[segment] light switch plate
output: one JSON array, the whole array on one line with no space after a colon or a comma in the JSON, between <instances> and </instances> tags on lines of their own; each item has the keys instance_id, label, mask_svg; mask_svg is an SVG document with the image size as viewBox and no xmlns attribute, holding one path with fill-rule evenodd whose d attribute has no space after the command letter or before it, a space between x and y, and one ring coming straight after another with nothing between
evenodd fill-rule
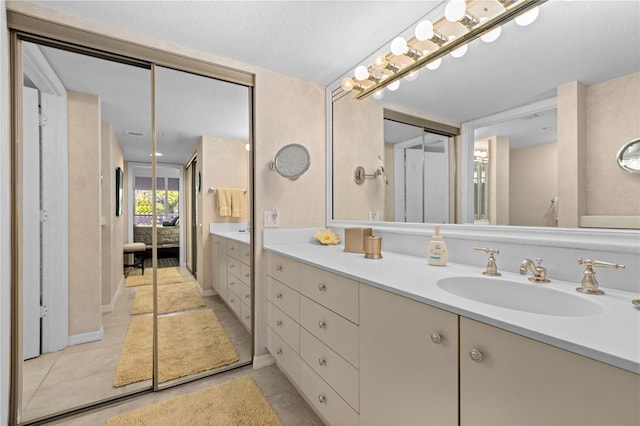
<instances>
[{"instance_id":1,"label":"light switch plate","mask_svg":"<svg viewBox=\"0 0 640 426\"><path fill-rule=\"evenodd\" d=\"M280 226L280 216L278 211L277 215L274 211L265 211L264 214L264 227L267 228L276 228Z\"/></svg>"}]
</instances>

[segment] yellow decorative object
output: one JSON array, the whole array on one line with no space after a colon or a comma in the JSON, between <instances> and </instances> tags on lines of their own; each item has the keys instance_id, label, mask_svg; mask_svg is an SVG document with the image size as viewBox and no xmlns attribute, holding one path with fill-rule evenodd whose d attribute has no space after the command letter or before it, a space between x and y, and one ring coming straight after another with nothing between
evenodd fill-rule
<instances>
[{"instance_id":1,"label":"yellow decorative object","mask_svg":"<svg viewBox=\"0 0 640 426\"><path fill-rule=\"evenodd\" d=\"M328 228L325 230L319 230L313 234L318 242L325 245L334 245L339 243L339 236L335 232Z\"/></svg>"}]
</instances>

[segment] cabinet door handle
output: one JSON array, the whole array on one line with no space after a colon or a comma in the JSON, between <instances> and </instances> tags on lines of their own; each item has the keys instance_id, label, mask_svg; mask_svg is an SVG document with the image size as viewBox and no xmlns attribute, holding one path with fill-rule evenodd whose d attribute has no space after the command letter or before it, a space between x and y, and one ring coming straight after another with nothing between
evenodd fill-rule
<instances>
[{"instance_id":1,"label":"cabinet door handle","mask_svg":"<svg viewBox=\"0 0 640 426\"><path fill-rule=\"evenodd\" d=\"M245 318L247 320L251 319L250 318L250 315L246 315Z\"/></svg>"},{"instance_id":2,"label":"cabinet door handle","mask_svg":"<svg viewBox=\"0 0 640 426\"><path fill-rule=\"evenodd\" d=\"M326 322L324 321L319 321L318 324L319 328L326 328Z\"/></svg>"},{"instance_id":3,"label":"cabinet door handle","mask_svg":"<svg viewBox=\"0 0 640 426\"><path fill-rule=\"evenodd\" d=\"M436 332L432 332L430 337L431 337L432 342L435 344L439 344L442 342L443 338L443 337L440 333Z\"/></svg>"},{"instance_id":4,"label":"cabinet door handle","mask_svg":"<svg viewBox=\"0 0 640 426\"><path fill-rule=\"evenodd\" d=\"M326 401L326 399L324 395L320 394L318 397L318 401L322 404L324 404Z\"/></svg>"},{"instance_id":5,"label":"cabinet door handle","mask_svg":"<svg viewBox=\"0 0 640 426\"><path fill-rule=\"evenodd\" d=\"M282 265L276 265L276 271L282 271L283 269Z\"/></svg>"},{"instance_id":6,"label":"cabinet door handle","mask_svg":"<svg viewBox=\"0 0 640 426\"><path fill-rule=\"evenodd\" d=\"M320 366L325 366L326 364L326 359L324 358L320 358L319 357L318 362Z\"/></svg>"},{"instance_id":7,"label":"cabinet door handle","mask_svg":"<svg viewBox=\"0 0 640 426\"><path fill-rule=\"evenodd\" d=\"M282 349L280 348L279 347L276 351L277 355L282 355Z\"/></svg>"},{"instance_id":8,"label":"cabinet door handle","mask_svg":"<svg viewBox=\"0 0 640 426\"><path fill-rule=\"evenodd\" d=\"M245 278L249 278L250 276L250 274L245 274Z\"/></svg>"},{"instance_id":9,"label":"cabinet door handle","mask_svg":"<svg viewBox=\"0 0 640 426\"><path fill-rule=\"evenodd\" d=\"M281 320L277 320L276 322L276 326L279 327L283 326L282 325L282 321Z\"/></svg>"},{"instance_id":10,"label":"cabinet door handle","mask_svg":"<svg viewBox=\"0 0 640 426\"><path fill-rule=\"evenodd\" d=\"M277 294L276 292L276 298L278 299L282 299L282 293L278 292Z\"/></svg>"},{"instance_id":11,"label":"cabinet door handle","mask_svg":"<svg viewBox=\"0 0 640 426\"><path fill-rule=\"evenodd\" d=\"M476 362L482 362L484 357L482 352L479 350L475 348L472 348L469 352L469 354L472 360Z\"/></svg>"},{"instance_id":12,"label":"cabinet door handle","mask_svg":"<svg viewBox=\"0 0 640 426\"><path fill-rule=\"evenodd\" d=\"M250 298L250 294L246 294L248 295L245 295L245 299L249 300Z\"/></svg>"},{"instance_id":13,"label":"cabinet door handle","mask_svg":"<svg viewBox=\"0 0 640 426\"><path fill-rule=\"evenodd\" d=\"M325 291L326 289L326 284L324 283L319 283L318 286L318 290L321 291Z\"/></svg>"}]
</instances>

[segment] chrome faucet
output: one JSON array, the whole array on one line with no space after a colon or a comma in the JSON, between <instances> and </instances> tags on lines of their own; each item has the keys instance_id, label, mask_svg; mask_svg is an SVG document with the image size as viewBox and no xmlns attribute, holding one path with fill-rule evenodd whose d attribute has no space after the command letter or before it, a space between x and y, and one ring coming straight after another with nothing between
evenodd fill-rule
<instances>
[{"instance_id":1,"label":"chrome faucet","mask_svg":"<svg viewBox=\"0 0 640 426\"><path fill-rule=\"evenodd\" d=\"M542 259L537 257L536 262L538 267L532 260L527 258L522 261L519 271L521 275L526 275L529 270L533 275L527 279L532 282L539 283L547 283L551 281L546 278L546 269L540 265L542 264Z\"/></svg>"}]
</instances>

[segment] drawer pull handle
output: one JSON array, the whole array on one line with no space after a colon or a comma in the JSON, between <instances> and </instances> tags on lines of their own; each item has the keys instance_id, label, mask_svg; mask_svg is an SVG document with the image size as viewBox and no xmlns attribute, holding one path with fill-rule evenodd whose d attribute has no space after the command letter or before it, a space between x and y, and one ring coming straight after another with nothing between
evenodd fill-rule
<instances>
[{"instance_id":1,"label":"drawer pull handle","mask_svg":"<svg viewBox=\"0 0 640 426\"><path fill-rule=\"evenodd\" d=\"M326 322L324 321L319 321L318 324L319 328L326 328Z\"/></svg>"},{"instance_id":2,"label":"drawer pull handle","mask_svg":"<svg viewBox=\"0 0 640 426\"><path fill-rule=\"evenodd\" d=\"M283 266L281 265L276 265L276 271L281 271L283 270Z\"/></svg>"},{"instance_id":3,"label":"drawer pull handle","mask_svg":"<svg viewBox=\"0 0 640 426\"><path fill-rule=\"evenodd\" d=\"M318 397L319 402L322 404L324 404L326 401L326 399L324 395L320 394Z\"/></svg>"},{"instance_id":4,"label":"drawer pull handle","mask_svg":"<svg viewBox=\"0 0 640 426\"><path fill-rule=\"evenodd\" d=\"M249 278L250 276L250 274L245 274L245 278Z\"/></svg>"},{"instance_id":5,"label":"drawer pull handle","mask_svg":"<svg viewBox=\"0 0 640 426\"><path fill-rule=\"evenodd\" d=\"M244 255L245 257L249 257L249 253L245 253Z\"/></svg>"},{"instance_id":6,"label":"drawer pull handle","mask_svg":"<svg viewBox=\"0 0 640 426\"><path fill-rule=\"evenodd\" d=\"M319 365L322 366L326 366L326 359L324 358L319 358L318 361Z\"/></svg>"},{"instance_id":7,"label":"drawer pull handle","mask_svg":"<svg viewBox=\"0 0 640 426\"><path fill-rule=\"evenodd\" d=\"M276 298L278 299L282 299L282 293L278 292L277 294L276 292Z\"/></svg>"},{"instance_id":8,"label":"drawer pull handle","mask_svg":"<svg viewBox=\"0 0 640 426\"><path fill-rule=\"evenodd\" d=\"M232 245L230 248L231 252L232 251L235 249Z\"/></svg>"},{"instance_id":9,"label":"drawer pull handle","mask_svg":"<svg viewBox=\"0 0 640 426\"><path fill-rule=\"evenodd\" d=\"M250 294L246 294L248 295L245 295L245 299L249 300L250 298Z\"/></svg>"},{"instance_id":10,"label":"drawer pull handle","mask_svg":"<svg viewBox=\"0 0 640 426\"><path fill-rule=\"evenodd\" d=\"M319 283L318 286L318 290L321 291L325 291L326 289L326 284L324 283Z\"/></svg>"},{"instance_id":11,"label":"drawer pull handle","mask_svg":"<svg viewBox=\"0 0 640 426\"><path fill-rule=\"evenodd\" d=\"M431 339L434 344L439 344L442 342L443 338L443 337L440 333L436 332L432 332L434 333L431 333Z\"/></svg>"},{"instance_id":12,"label":"drawer pull handle","mask_svg":"<svg viewBox=\"0 0 640 426\"><path fill-rule=\"evenodd\" d=\"M245 318L247 320L251 319L250 318L250 315L246 315Z\"/></svg>"},{"instance_id":13,"label":"drawer pull handle","mask_svg":"<svg viewBox=\"0 0 640 426\"><path fill-rule=\"evenodd\" d=\"M231 303L235 303L235 299L230 299L229 302Z\"/></svg>"},{"instance_id":14,"label":"drawer pull handle","mask_svg":"<svg viewBox=\"0 0 640 426\"><path fill-rule=\"evenodd\" d=\"M277 348L276 352L278 356L279 355L282 355L282 350L281 348Z\"/></svg>"},{"instance_id":15,"label":"drawer pull handle","mask_svg":"<svg viewBox=\"0 0 640 426\"><path fill-rule=\"evenodd\" d=\"M228 284L231 286L235 285L235 283L236 282L232 281Z\"/></svg>"},{"instance_id":16,"label":"drawer pull handle","mask_svg":"<svg viewBox=\"0 0 640 426\"><path fill-rule=\"evenodd\" d=\"M482 362L484 357L482 352L479 350L475 348L472 348L469 352L469 354L472 360L476 362Z\"/></svg>"},{"instance_id":17,"label":"drawer pull handle","mask_svg":"<svg viewBox=\"0 0 640 426\"><path fill-rule=\"evenodd\" d=\"M234 264L230 264L229 266L230 268L234 268L236 266Z\"/></svg>"},{"instance_id":18,"label":"drawer pull handle","mask_svg":"<svg viewBox=\"0 0 640 426\"><path fill-rule=\"evenodd\" d=\"M281 320L277 320L276 323L277 326L280 327L282 326L282 322Z\"/></svg>"}]
</instances>

